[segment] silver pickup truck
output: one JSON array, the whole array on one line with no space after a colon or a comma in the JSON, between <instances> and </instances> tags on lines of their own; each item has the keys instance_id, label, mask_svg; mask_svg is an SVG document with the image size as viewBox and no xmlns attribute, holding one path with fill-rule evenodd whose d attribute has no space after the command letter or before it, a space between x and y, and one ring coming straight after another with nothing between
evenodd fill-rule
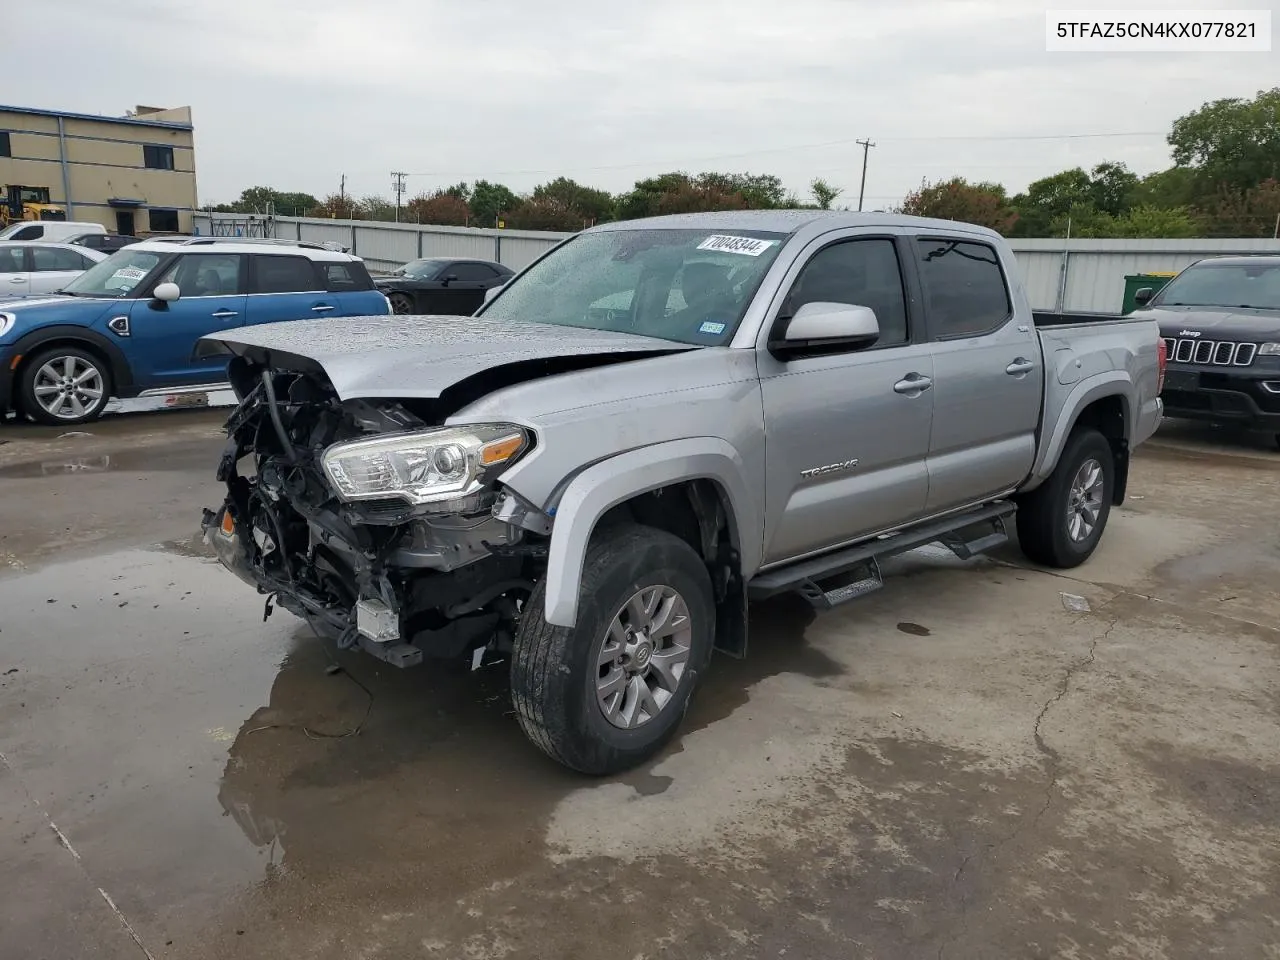
<instances>
[{"instance_id":1,"label":"silver pickup truck","mask_svg":"<svg viewBox=\"0 0 1280 960\"><path fill-rule=\"evenodd\" d=\"M282 324L228 331L205 348L230 353L229 376L239 396L217 476L228 485L224 504L204 514L205 534L227 568L344 648L355 646L400 667L440 658L466 658L474 667L508 661L515 710L526 735L552 758L589 775L620 771L649 758L673 735L714 652L746 655L749 600L796 590L820 609L849 601L881 586L880 560L934 542L969 557L1005 542L1013 522L1022 551L1035 563L1067 569L1088 559L1125 490L1130 454L1160 423L1164 348L1156 323L1143 317L1036 327L1007 243L992 231L953 222L817 211L750 211L678 216L604 225L576 234L521 271L472 317L386 317Z\"/></svg>"}]
</instances>

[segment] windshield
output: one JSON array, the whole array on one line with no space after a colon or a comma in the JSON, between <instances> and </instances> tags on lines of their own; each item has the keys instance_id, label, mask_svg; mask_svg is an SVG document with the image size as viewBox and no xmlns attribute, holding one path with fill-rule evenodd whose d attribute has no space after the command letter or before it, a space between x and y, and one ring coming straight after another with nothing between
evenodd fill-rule
<instances>
[{"instance_id":1,"label":"windshield","mask_svg":"<svg viewBox=\"0 0 1280 960\"><path fill-rule=\"evenodd\" d=\"M125 248L104 259L68 283L62 292L76 296L121 298L128 295L161 260L163 254Z\"/></svg>"},{"instance_id":2,"label":"windshield","mask_svg":"<svg viewBox=\"0 0 1280 960\"><path fill-rule=\"evenodd\" d=\"M722 345L729 342L758 285L780 250L786 234L751 231L717 234L707 230L646 230L609 231L579 235L556 249L513 282L477 315L508 321L535 322L628 333L700 345Z\"/></svg>"},{"instance_id":3,"label":"windshield","mask_svg":"<svg viewBox=\"0 0 1280 960\"><path fill-rule=\"evenodd\" d=\"M1280 309L1280 261L1269 261L1256 264L1228 264L1216 265L1209 263L1192 266L1168 283L1151 302L1151 306L1187 306L1241 308Z\"/></svg>"}]
</instances>

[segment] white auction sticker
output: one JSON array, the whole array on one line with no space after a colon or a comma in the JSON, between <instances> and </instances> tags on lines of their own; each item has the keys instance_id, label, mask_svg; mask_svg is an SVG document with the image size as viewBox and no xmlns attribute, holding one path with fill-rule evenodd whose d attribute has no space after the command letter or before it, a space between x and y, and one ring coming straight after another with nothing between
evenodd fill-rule
<instances>
[{"instance_id":1,"label":"white auction sticker","mask_svg":"<svg viewBox=\"0 0 1280 960\"><path fill-rule=\"evenodd\" d=\"M712 235L700 243L696 249L735 253L750 256L758 256L774 245L776 241L728 235Z\"/></svg>"},{"instance_id":2,"label":"white auction sticker","mask_svg":"<svg viewBox=\"0 0 1280 960\"><path fill-rule=\"evenodd\" d=\"M1046 50L1053 52L1266 52L1272 50L1272 10L1134 9L1052 9L1046 12Z\"/></svg>"}]
</instances>

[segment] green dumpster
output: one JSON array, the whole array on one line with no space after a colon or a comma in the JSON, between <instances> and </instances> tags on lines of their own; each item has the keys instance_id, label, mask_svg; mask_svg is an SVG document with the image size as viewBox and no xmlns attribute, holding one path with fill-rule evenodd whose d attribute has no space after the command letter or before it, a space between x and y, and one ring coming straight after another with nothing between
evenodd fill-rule
<instances>
[{"instance_id":1,"label":"green dumpster","mask_svg":"<svg viewBox=\"0 0 1280 960\"><path fill-rule=\"evenodd\" d=\"M1153 294L1157 292L1175 276L1177 272L1152 272L1126 276L1124 294L1121 313L1126 315L1136 308L1135 296L1138 290L1144 288L1151 288Z\"/></svg>"}]
</instances>

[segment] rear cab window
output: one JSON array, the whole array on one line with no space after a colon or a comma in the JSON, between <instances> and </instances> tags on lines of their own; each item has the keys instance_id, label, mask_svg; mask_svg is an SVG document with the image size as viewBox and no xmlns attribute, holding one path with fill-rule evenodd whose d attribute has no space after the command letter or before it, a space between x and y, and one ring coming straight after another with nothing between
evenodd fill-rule
<instances>
[{"instance_id":1,"label":"rear cab window","mask_svg":"<svg viewBox=\"0 0 1280 960\"><path fill-rule=\"evenodd\" d=\"M1012 315L1012 302L1007 281L996 248L985 242L924 236L916 238L917 268L925 300L931 339L938 340L985 335L999 329Z\"/></svg>"}]
</instances>

